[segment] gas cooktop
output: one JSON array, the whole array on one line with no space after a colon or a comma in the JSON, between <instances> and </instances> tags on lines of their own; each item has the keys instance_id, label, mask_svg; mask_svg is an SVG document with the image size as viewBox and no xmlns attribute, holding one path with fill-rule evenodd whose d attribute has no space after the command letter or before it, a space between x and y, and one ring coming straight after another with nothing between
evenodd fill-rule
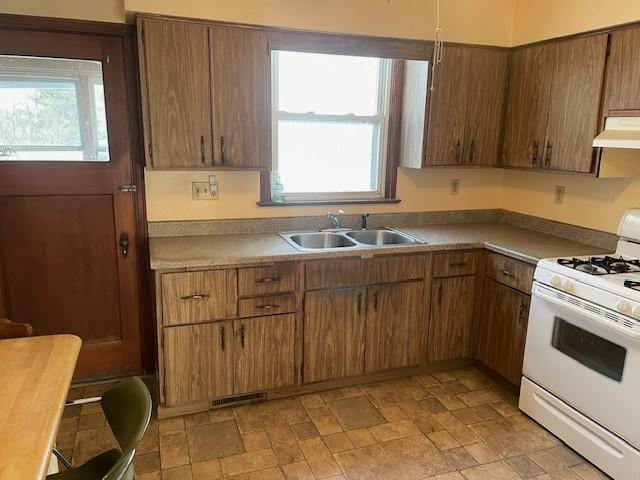
<instances>
[{"instance_id":1,"label":"gas cooktop","mask_svg":"<svg viewBox=\"0 0 640 480\"><path fill-rule=\"evenodd\" d=\"M585 258L563 258L557 259L557 263L563 266L592 275L609 275L627 273L640 273L640 260L632 258L625 258L621 256L614 256L607 255L603 256L593 256Z\"/></svg>"}]
</instances>

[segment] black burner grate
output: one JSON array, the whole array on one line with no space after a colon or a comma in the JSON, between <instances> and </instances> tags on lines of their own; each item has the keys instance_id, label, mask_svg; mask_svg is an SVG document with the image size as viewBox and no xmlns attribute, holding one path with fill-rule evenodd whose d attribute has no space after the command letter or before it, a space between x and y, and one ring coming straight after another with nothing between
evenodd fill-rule
<instances>
[{"instance_id":1,"label":"black burner grate","mask_svg":"<svg viewBox=\"0 0 640 480\"><path fill-rule=\"evenodd\" d=\"M635 290L640 291L640 281L635 281L627 280L624 282L624 286Z\"/></svg>"},{"instance_id":2,"label":"black burner grate","mask_svg":"<svg viewBox=\"0 0 640 480\"><path fill-rule=\"evenodd\" d=\"M593 256L586 260L576 258L568 259L558 259L558 264L593 275L602 275L624 273L633 273L640 272L640 260L634 259L625 259L621 257L605 256Z\"/></svg>"}]
</instances>

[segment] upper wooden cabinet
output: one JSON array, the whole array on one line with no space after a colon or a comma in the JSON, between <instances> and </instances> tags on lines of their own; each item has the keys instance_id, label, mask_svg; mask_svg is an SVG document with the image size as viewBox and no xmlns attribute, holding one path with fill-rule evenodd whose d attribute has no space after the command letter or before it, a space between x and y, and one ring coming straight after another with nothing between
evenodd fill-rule
<instances>
[{"instance_id":1,"label":"upper wooden cabinet","mask_svg":"<svg viewBox=\"0 0 640 480\"><path fill-rule=\"evenodd\" d=\"M640 27L613 31L610 37L610 53L608 61L604 102L604 115L608 116L614 111L640 111Z\"/></svg>"},{"instance_id":2,"label":"upper wooden cabinet","mask_svg":"<svg viewBox=\"0 0 640 480\"><path fill-rule=\"evenodd\" d=\"M505 125L505 134L501 164L505 166L548 169L552 170L587 173L594 171L592 141L598 130L600 102L605 66L608 34L600 34L555 42L543 45L518 49L512 54L511 71Z\"/></svg>"},{"instance_id":3,"label":"upper wooden cabinet","mask_svg":"<svg viewBox=\"0 0 640 480\"><path fill-rule=\"evenodd\" d=\"M507 50L492 48L445 46L443 61L436 66L434 76L429 81L429 74L433 72L420 62L412 61L406 62L403 98L403 117L401 137L401 165L418 169L423 166L496 165L497 161L507 74Z\"/></svg>"},{"instance_id":4,"label":"upper wooden cabinet","mask_svg":"<svg viewBox=\"0 0 640 480\"><path fill-rule=\"evenodd\" d=\"M270 163L269 116L270 61L266 31L247 28L220 26L208 26L204 24L144 17L139 20L140 55L146 162L148 168L161 169L229 168L236 169L246 168L257 169L268 168Z\"/></svg>"}]
</instances>

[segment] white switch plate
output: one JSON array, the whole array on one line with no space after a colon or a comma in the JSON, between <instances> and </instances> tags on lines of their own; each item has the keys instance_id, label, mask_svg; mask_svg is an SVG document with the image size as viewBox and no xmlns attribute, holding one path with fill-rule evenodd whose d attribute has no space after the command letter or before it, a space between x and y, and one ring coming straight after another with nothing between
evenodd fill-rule
<instances>
[{"instance_id":1,"label":"white switch plate","mask_svg":"<svg viewBox=\"0 0 640 480\"><path fill-rule=\"evenodd\" d=\"M563 204L565 195L565 187L563 186L557 186L555 187L554 196L554 203L559 204Z\"/></svg>"},{"instance_id":2,"label":"white switch plate","mask_svg":"<svg viewBox=\"0 0 640 480\"><path fill-rule=\"evenodd\" d=\"M219 198L218 186L217 182L212 183L210 182L192 182L192 200L218 200Z\"/></svg>"},{"instance_id":3,"label":"white switch plate","mask_svg":"<svg viewBox=\"0 0 640 480\"><path fill-rule=\"evenodd\" d=\"M459 194L460 179L452 179L450 185L450 192L452 195L456 195Z\"/></svg>"}]
</instances>

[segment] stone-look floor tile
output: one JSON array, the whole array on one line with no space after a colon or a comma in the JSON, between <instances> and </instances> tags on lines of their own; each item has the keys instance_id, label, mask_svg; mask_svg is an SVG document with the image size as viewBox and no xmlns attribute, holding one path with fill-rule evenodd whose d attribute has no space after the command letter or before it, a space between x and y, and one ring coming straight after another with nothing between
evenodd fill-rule
<instances>
[{"instance_id":1,"label":"stone-look floor tile","mask_svg":"<svg viewBox=\"0 0 640 480\"><path fill-rule=\"evenodd\" d=\"M322 438L315 438L298 442L314 475L318 478L328 477L334 475L338 475L342 473L323 441Z\"/></svg>"},{"instance_id":2,"label":"stone-look floor tile","mask_svg":"<svg viewBox=\"0 0 640 480\"><path fill-rule=\"evenodd\" d=\"M434 444L439 450L444 450L461 447L460 443L448 432L445 430L441 430L443 431L433 432L428 434L427 436Z\"/></svg>"},{"instance_id":3,"label":"stone-look floor tile","mask_svg":"<svg viewBox=\"0 0 640 480\"><path fill-rule=\"evenodd\" d=\"M433 476L435 477L431 477L427 480L465 480L463 476L458 472L451 472L449 473L444 474Z\"/></svg>"},{"instance_id":4,"label":"stone-look floor tile","mask_svg":"<svg viewBox=\"0 0 640 480\"><path fill-rule=\"evenodd\" d=\"M459 379L454 380L454 381L443 384L447 392L452 394L456 394L468 392L470 391Z\"/></svg>"},{"instance_id":5,"label":"stone-look floor tile","mask_svg":"<svg viewBox=\"0 0 640 480\"><path fill-rule=\"evenodd\" d=\"M474 458L479 464L490 463L501 459L501 457L492 449L484 443L480 442L475 444L468 445L464 447Z\"/></svg>"},{"instance_id":6,"label":"stone-look floor tile","mask_svg":"<svg viewBox=\"0 0 640 480\"><path fill-rule=\"evenodd\" d=\"M322 406L307 408L307 412L313 424L321 436L322 435L327 435L340 432L343 430L338 421L329 408L329 407L323 404Z\"/></svg>"},{"instance_id":7,"label":"stone-look floor tile","mask_svg":"<svg viewBox=\"0 0 640 480\"><path fill-rule=\"evenodd\" d=\"M148 453L156 451L159 451L159 426L157 420L152 420L149 424L147 430L138 445L136 452L140 454Z\"/></svg>"},{"instance_id":8,"label":"stone-look floor tile","mask_svg":"<svg viewBox=\"0 0 640 480\"><path fill-rule=\"evenodd\" d=\"M453 415L461 421L464 425L469 425L473 423L477 423L483 420L474 409L470 408L465 408L461 409L452 411Z\"/></svg>"},{"instance_id":9,"label":"stone-look floor tile","mask_svg":"<svg viewBox=\"0 0 640 480\"><path fill-rule=\"evenodd\" d=\"M423 407L429 414L433 415L435 414L447 412L449 410L436 398L429 398L419 402L419 405Z\"/></svg>"},{"instance_id":10,"label":"stone-look floor tile","mask_svg":"<svg viewBox=\"0 0 640 480\"><path fill-rule=\"evenodd\" d=\"M507 402L499 402L491 404L492 409L493 408L504 417L509 417L521 413L517 406Z\"/></svg>"},{"instance_id":11,"label":"stone-look floor tile","mask_svg":"<svg viewBox=\"0 0 640 480\"><path fill-rule=\"evenodd\" d=\"M85 387L71 387L68 392L67 397L67 401L77 400L80 399L85 398L84 391L85 391Z\"/></svg>"},{"instance_id":12,"label":"stone-look floor tile","mask_svg":"<svg viewBox=\"0 0 640 480\"><path fill-rule=\"evenodd\" d=\"M264 430L279 426L303 423L310 420L305 409L297 398L286 398L255 404L247 405L235 408L235 414L238 426L242 433Z\"/></svg>"},{"instance_id":13,"label":"stone-look floor tile","mask_svg":"<svg viewBox=\"0 0 640 480\"><path fill-rule=\"evenodd\" d=\"M353 430L346 432L346 433L356 448L358 448L372 445L377 443L377 440L375 438L367 428Z\"/></svg>"},{"instance_id":14,"label":"stone-look floor tile","mask_svg":"<svg viewBox=\"0 0 640 480\"><path fill-rule=\"evenodd\" d=\"M337 389L320 392L319 394L325 403L327 402L334 401L347 398L351 398L363 395L364 393L359 385Z\"/></svg>"},{"instance_id":15,"label":"stone-look floor tile","mask_svg":"<svg viewBox=\"0 0 640 480\"><path fill-rule=\"evenodd\" d=\"M211 422L210 421L209 412L202 412L183 416L185 427L188 427L195 425L207 424Z\"/></svg>"},{"instance_id":16,"label":"stone-look floor tile","mask_svg":"<svg viewBox=\"0 0 640 480\"><path fill-rule=\"evenodd\" d=\"M383 382L365 385L362 388L375 407L379 408L391 406L410 400L417 401L421 400L429 396L425 388L419 383L409 378Z\"/></svg>"},{"instance_id":17,"label":"stone-look floor tile","mask_svg":"<svg viewBox=\"0 0 640 480\"><path fill-rule=\"evenodd\" d=\"M384 423L384 419L365 396L360 396L335 401L327 403L329 409L337 419L341 427L345 430L350 430L362 428ZM321 435L323 433L319 428Z\"/></svg>"},{"instance_id":18,"label":"stone-look floor tile","mask_svg":"<svg viewBox=\"0 0 640 480\"><path fill-rule=\"evenodd\" d=\"M430 433L443 430L443 428L437 421L422 405L423 401L419 403L415 402L407 402L400 405L400 407L420 430L424 434L426 435Z\"/></svg>"},{"instance_id":19,"label":"stone-look floor tile","mask_svg":"<svg viewBox=\"0 0 640 480\"><path fill-rule=\"evenodd\" d=\"M56 444L59 449L73 448L75 443L76 437L78 430L78 426L79 418L76 417L72 418L63 418L60 423L60 426L58 430L56 440Z\"/></svg>"},{"instance_id":20,"label":"stone-look floor tile","mask_svg":"<svg viewBox=\"0 0 640 480\"><path fill-rule=\"evenodd\" d=\"M233 480L286 480L283 474L279 468L275 467L255 472L252 472L235 476L229 478Z\"/></svg>"},{"instance_id":21,"label":"stone-look floor tile","mask_svg":"<svg viewBox=\"0 0 640 480\"><path fill-rule=\"evenodd\" d=\"M571 467L571 470L579 476L583 480L606 480L610 478L595 467L586 463L584 463Z\"/></svg>"},{"instance_id":22,"label":"stone-look floor tile","mask_svg":"<svg viewBox=\"0 0 640 480\"><path fill-rule=\"evenodd\" d=\"M377 409L383 416L387 422L393 422L401 420L404 420L408 418L406 414L402 410L399 406L395 406L385 407Z\"/></svg>"},{"instance_id":23,"label":"stone-look floor tile","mask_svg":"<svg viewBox=\"0 0 640 480\"><path fill-rule=\"evenodd\" d=\"M217 423L224 422L232 420L235 420L233 407L228 407L226 408L215 409L209 411L209 418L211 423Z\"/></svg>"},{"instance_id":24,"label":"stone-look floor tile","mask_svg":"<svg viewBox=\"0 0 640 480\"><path fill-rule=\"evenodd\" d=\"M316 480L309 466L305 460L301 462L294 463L287 465L283 465L282 470L287 480Z\"/></svg>"},{"instance_id":25,"label":"stone-look floor tile","mask_svg":"<svg viewBox=\"0 0 640 480\"><path fill-rule=\"evenodd\" d=\"M245 453L224 457L220 459L221 468L225 476L234 476L266 469L278 466L277 459L272 449L265 449L258 451Z\"/></svg>"},{"instance_id":26,"label":"stone-look floor tile","mask_svg":"<svg viewBox=\"0 0 640 480\"><path fill-rule=\"evenodd\" d=\"M109 427L101 427L101 428L79 431L77 434L73 451L73 464L81 464L103 452L118 447L118 445Z\"/></svg>"},{"instance_id":27,"label":"stone-look floor tile","mask_svg":"<svg viewBox=\"0 0 640 480\"><path fill-rule=\"evenodd\" d=\"M158 421L159 427L159 432L162 433L176 431L185 431L184 417L172 417L174 418L161 419Z\"/></svg>"},{"instance_id":28,"label":"stone-look floor tile","mask_svg":"<svg viewBox=\"0 0 640 480\"><path fill-rule=\"evenodd\" d=\"M507 419L500 419L470 425L469 428L475 432L497 453L503 457L507 458L521 455L539 450L550 448L557 445L556 441L539 427L537 431L529 429L516 430L513 424Z\"/></svg>"},{"instance_id":29,"label":"stone-look floor tile","mask_svg":"<svg viewBox=\"0 0 640 480\"><path fill-rule=\"evenodd\" d=\"M488 389L494 387L494 382L490 380L487 376L476 370L465 370L456 373L457 379L466 387L471 391Z\"/></svg>"},{"instance_id":30,"label":"stone-look floor tile","mask_svg":"<svg viewBox=\"0 0 640 480\"><path fill-rule=\"evenodd\" d=\"M158 471L154 472L144 473L137 475L137 479L140 480L162 480L162 475L161 471Z\"/></svg>"},{"instance_id":31,"label":"stone-look floor tile","mask_svg":"<svg viewBox=\"0 0 640 480\"><path fill-rule=\"evenodd\" d=\"M438 384L436 385L430 386L426 388L427 392L429 393L429 397L434 397L440 395L444 395L449 393L447 389L445 388L445 384Z\"/></svg>"},{"instance_id":32,"label":"stone-look floor tile","mask_svg":"<svg viewBox=\"0 0 640 480\"><path fill-rule=\"evenodd\" d=\"M501 415L490 405L482 405L476 407L470 408L474 413L480 417L481 421L495 420L501 418ZM473 422L476 423L478 422Z\"/></svg>"},{"instance_id":33,"label":"stone-look floor tile","mask_svg":"<svg viewBox=\"0 0 640 480\"><path fill-rule=\"evenodd\" d=\"M202 462L192 463L191 465L193 476L195 480L217 480L223 478L219 460L217 459Z\"/></svg>"},{"instance_id":34,"label":"stone-look floor tile","mask_svg":"<svg viewBox=\"0 0 640 480\"><path fill-rule=\"evenodd\" d=\"M460 447L442 451L442 453L449 463L455 468L459 470L475 466L479 464L469 453L464 447Z\"/></svg>"},{"instance_id":35,"label":"stone-look floor tile","mask_svg":"<svg viewBox=\"0 0 640 480\"><path fill-rule=\"evenodd\" d=\"M385 442L415 435L418 435L422 432L416 427L414 423L409 420L399 420L401 421L392 422L370 427L370 431L379 442Z\"/></svg>"},{"instance_id":36,"label":"stone-look floor tile","mask_svg":"<svg viewBox=\"0 0 640 480\"><path fill-rule=\"evenodd\" d=\"M561 444L548 450L548 452L558 459L563 465L570 467L586 462L583 458L568 447L563 444Z\"/></svg>"},{"instance_id":37,"label":"stone-look floor tile","mask_svg":"<svg viewBox=\"0 0 640 480\"><path fill-rule=\"evenodd\" d=\"M106 418L103 412L93 413L95 414L84 415L79 417L78 426L78 431L84 430L106 426L107 424Z\"/></svg>"},{"instance_id":38,"label":"stone-look floor tile","mask_svg":"<svg viewBox=\"0 0 640 480\"><path fill-rule=\"evenodd\" d=\"M189 464L189 453L187 443L186 432L182 431L172 431L174 432L160 433L160 456L162 469L162 470Z\"/></svg>"},{"instance_id":39,"label":"stone-look floor tile","mask_svg":"<svg viewBox=\"0 0 640 480\"><path fill-rule=\"evenodd\" d=\"M520 477L517 472L510 467L505 461L499 461L494 463L484 464L460 471L467 480L520 480Z\"/></svg>"},{"instance_id":40,"label":"stone-look floor tile","mask_svg":"<svg viewBox=\"0 0 640 480\"><path fill-rule=\"evenodd\" d=\"M527 456L545 472L549 474L555 479L568 480L580 480L580 477L575 472L565 465L557 458L548 451L538 451L527 454Z\"/></svg>"},{"instance_id":41,"label":"stone-look floor tile","mask_svg":"<svg viewBox=\"0 0 640 480\"><path fill-rule=\"evenodd\" d=\"M454 381L458 379L455 374L457 372L453 370L448 371L436 372L432 374L440 383L444 383Z\"/></svg>"},{"instance_id":42,"label":"stone-look floor tile","mask_svg":"<svg viewBox=\"0 0 640 480\"><path fill-rule=\"evenodd\" d=\"M245 450L248 452L270 448L271 446L269 439L266 432L250 432L242 435L242 440Z\"/></svg>"},{"instance_id":43,"label":"stone-look floor tile","mask_svg":"<svg viewBox=\"0 0 640 480\"><path fill-rule=\"evenodd\" d=\"M106 383L102 383L84 386L83 398L100 397L111 388L116 385L117 382L110 382Z\"/></svg>"},{"instance_id":44,"label":"stone-look floor tile","mask_svg":"<svg viewBox=\"0 0 640 480\"><path fill-rule=\"evenodd\" d=\"M422 435L418 435L371 446L352 450L336 454L335 458L349 479L356 480L365 479L388 480L411 480L424 478L454 470L439 451Z\"/></svg>"},{"instance_id":45,"label":"stone-look floor tile","mask_svg":"<svg viewBox=\"0 0 640 480\"><path fill-rule=\"evenodd\" d=\"M289 426L283 426L270 429L267 432L270 443L278 460L278 463L282 465L292 463L303 461L304 457L297 443L297 439Z\"/></svg>"},{"instance_id":46,"label":"stone-look floor tile","mask_svg":"<svg viewBox=\"0 0 640 480\"><path fill-rule=\"evenodd\" d=\"M162 470L162 480L191 480L194 478L192 474L191 465L184 465L184 466L172 468L170 469Z\"/></svg>"},{"instance_id":47,"label":"stone-look floor tile","mask_svg":"<svg viewBox=\"0 0 640 480\"><path fill-rule=\"evenodd\" d=\"M436 399L448 410L452 411L466 408L468 406L464 402L459 399L456 395L448 393L436 395Z\"/></svg>"},{"instance_id":48,"label":"stone-look floor tile","mask_svg":"<svg viewBox=\"0 0 640 480\"><path fill-rule=\"evenodd\" d=\"M543 474L546 472L535 463L528 457L526 455L522 455L517 457L513 457L506 460L508 464L522 476L522 478L529 478L538 476Z\"/></svg>"},{"instance_id":49,"label":"stone-look floor tile","mask_svg":"<svg viewBox=\"0 0 640 480\"><path fill-rule=\"evenodd\" d=\"M83 404L81 408L81 416L85 415L89 415L103 412L101 406L102 405L98 402L94 402L96 403L91 403Z\"/></svg>"},{"instance_id":50,"label":"stone-look floor tile","mask_svg":"<svg viewBox=\"0 0 640 480\"><path fill-rule=\"evenodd\" d=\"M424 375L419 375L411 378L419 383L424 387L427 387L440 384L436 378L432 375L428 374L422 374Z\"/></svg>"},{"instance_id":51,"label":"stone-look floor tile","mask_svg":"<svg viewBox=\"0 0 640 480\"><path fill-rule=\"evenodd\" d=\"M198 462L238 454L244 452L244 448L241 436L234 421L224 422L192 426L187 431L187 436L190 456L192 462Z\"/></svg>"},{"instance_id":52,"label":"stone-look floor tile","mask_svg":"<svg viewBox=\"0 0 640 480\"><path fill-rule=\"evenodd\" d=\"M454 415L449 412L444 412L446 413L435 414L434 417L442 427L450 433L462 446L476 443L480 441L479 437L468 427L458 420Z\"/></svg>"},{"instance_id":53,"label":"stone-look floor tile","mask_svg":"<svg viewBox=\"0 0 640 480\"><path fill-rule=\"evenodd\" d=\"M465 393L458 394L458 396L467 406L471 407L475 407L481 405L485 405L500 402L501 398L493 389L489 389L483 390L472 391Z\"/></svg>"},{"instance_id":54,"label":"stone-look floor tile","mask_svg":"<svg viewBox=\"0 0 640 480\"><path fill-rule=\"evenodd\" d=\"M324 405L324 401L320 395L316 393L308 394L299 397L300 401L305 408L319 407Z\"/></svg>"},{"instance_id":55,"label":"stone-look floor tile","mask_svg":"<svg viewBox=\"0 0 640 480\"><path fill-rule=\"evenodd\" d=\"M317 437L320 435L313 422L306 422L300 424L292 425L291 428L295 435L298 440L304 440Z\"/></svg>"},{"instance_id":56,"label":"stone-look floor tile","mask_svg":"<svg viewBox=\"0 0 640 480\"><path fill-rule=\"evenodd\" d=\"M64 408L62 416L62 418L70 418L79 417L81 413L82 405L72 405Z\"/></svg>"},{"instance_id":57,"label":"stone-look floor tile","mask_svg":"<svg viewBox=\"0 0 640 480\"><path fill-rule=\"evenodd\" d=\"M161 469L160 458L159 452L153 452L151 453L143 454L135 456L134 461L135 469L136 473L144 473L158 471Z\"/></svg>"},{"instance_id":58,"label":"stone-look floor tile","mask_svg":"<svg viewBox=\"0 0 640 480\"><path fill-rule=\"evenodd\" d=\"M343 433L337 433L323 437L325 443L327 447L331 453L335 453L353 449L354 445L350 438L347 434Z\"/></svg>"}]
</instances>

